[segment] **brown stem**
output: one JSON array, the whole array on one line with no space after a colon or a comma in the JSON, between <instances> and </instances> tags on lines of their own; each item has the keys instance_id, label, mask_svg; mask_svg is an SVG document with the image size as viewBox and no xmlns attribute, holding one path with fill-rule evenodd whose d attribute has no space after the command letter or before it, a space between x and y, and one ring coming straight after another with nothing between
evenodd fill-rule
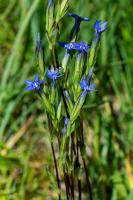
<instances>
[{"instance_id":1,"label":"brown stem","mask_svg":"<svg viewBox=\"0 0 133 200\"><path fill-rule=\"evenodd\" d=\"M88 174L88 172L85 160L81 151L81 155L84 167L85 171L86 178L87 182L88 191L90 199L91 200L93 200L92 194L92 190L91 185ZM80 142L79 146L80 144L80 151L82 147L85 147L84 139L83 130L83 123L82 116L81 114L80 123L80 137L81 135L80 139L79 143Z\"/></svg>"},{"instance_id":2,"label":"brown stem","mask_svg":"<svg viewBox=\"0 0 133 200\"><path fill-rule=\"evenodd\" d=\"M66 176L66 173L64 171L64 178L66 190L66 194L67 200L69 200L69 190Z\"/></svg>"},{"instance_id":3,"label":"brown stem","mask_svg":"<svg viewBox=\"0 0 133 200\"><path fill-rule=\"evenodd\" d=\"M78 177L78 199L81 200L82 200L82 194L81 185L81 181ZM79 157L79 142L77 137L77 162L80 168Z\"/></svg>"},{"instance_id":4,"label":"brown stem","mask_svg":"<svg viewBox=\"0 0 133 200\"><path fill-rule=\"evenodd\" d=\"M84 157L83 159L83 155L82 158L84 166L86 177L88 190L89 194L90 200L93 200L92 193L92 191L90 181L88 175L88 173L86 163Z\"/></svg>"},{"instance_id":5,"label":"brown stem","mask_svg":"<svg viewBox=\"0 0 133 200\"><path fill-rule=\"evenodd\" d=\"M52 140L50 143L51 145L52 153L54 161L56 175L57 187L58 185L59 192L58 196L59 200L61 200L61 196L60 193L61 189L59 175L58 169L57 162L55 154L54 146ZM51 136L52 130L52 126L50 118L48 114L47 115L48 120L49 132Z\"/></svg>"},{"instance_id":6,"label":"brown stem","mask_svg":"<svg viewBox=\"0 0 133 200\"><path fill-rule=\"evenodd\" d=\"M82 195L81 186L81 182L79 178L78 180L78 195L79 193L78 199L81 200L82 200Z\"/></svg>"},{"instance_id":7,"label":"brown stem","mask_svg":"<svg viewBox=\"0 0 133 200\"><path fill-rule=\"evenodd\" d=\"M59 196L58 194L59 200L61 200L61 195L60 194L61 188L60 183L58 170L56 158L54 149L53 142L51 142L52 153L53 155L54 162L56 174L56 178L59 191Z\"/></svg>"}]
</instances>

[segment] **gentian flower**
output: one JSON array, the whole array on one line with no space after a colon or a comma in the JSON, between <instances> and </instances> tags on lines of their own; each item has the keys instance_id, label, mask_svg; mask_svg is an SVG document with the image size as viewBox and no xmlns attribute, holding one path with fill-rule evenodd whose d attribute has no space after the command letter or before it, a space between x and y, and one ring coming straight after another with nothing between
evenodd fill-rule
<instances>
[{"instance_id":1,"label":"gentian flower","mask_svg":"<svg viewBox=\"0 0 133 200\"><path fill-rule=\"evenodd\" d=\"M87 92L92 91L97 91L93 88L97 85L95 84L90 84L92 75L93 68L90 69L90 70L87 78L80 81L80 84L79 82L81 89L82 87L83 92L82 95L85 95Z\"/></svg>"},{"instance_id":2,"label":"gentian flower","mask_svg":"<svg viewBox=\"0 0 133 200\"><path fill-rule=\"evenodd\" d=\"M94 25L94 28L96 32L96 35L99 37L100 36L102 32L104 32L108 23L107 21L106 21L102 23L102 21L101 20L97 20Z\"/></svg>"},{"instance_id":3,"label":"gentian flower","mask_svg":"<svg viewBox=\"0 0 133 200\"><path fill-rule=\"evenodd\" d=\"M54 81L55 81L60 77L64 75L65 74L59 74L59 69L56 69L52 72L51 70L47 70L47 74L48 78Z\"/></svg>"},{"instance_id":4,"label":"gentian flower","mask_svg":"<svg viewBox=\"0 0 133 200\"><path fill-rule=\"evenodd\" d=\"M75 20L75 22L71 32L71 39L75 37L79 31L80 29L80 25L82 21L88 21L91 19L84 17L82 17L72 13L68 13L68 16L70 16L74 18Z\"/></svg>"},{"instance_id":5,"label":"gentian flower","mask_svg":"<svg viewBox=\"0 0 133 200\"><path fill-rule=\"evenodd\" d=\"M41 84L45 82L45 80L43 80L39 81L38 72L35 76L35 77L33 82L29 80L26 80L25 82L27 85L28 86L24 89L27 90L34 90L39 91L41 88Z\"/></svg>"},{"instance_id":6,"label":"gentian flower","mask_svg":"<svg viewBox=\"0 0 133 200\"><path fill-rule=\"evenodd\" d=\"M59 45L63 47L67 50L69 51L72 50L76 50L78 47L79 46L78 43L74 42L69 43L65 42L58 42Z\"/></svg>"},{"instance_id":7,"label":"gentian flower","mask_svg":"<svg viewBox=\"0 0 133 200\"><path fill-rule=\"evenodd\" d=\"M89 46L84 42L80 42L78 48L76 49L80 52L86 52L87 53L89 48L91 47Z\"/></svg>"},{"instance_id":8,"label":"gentian flower","mask_svg":"<svg viewBox=\"0 0 133 200\"><path fill-rule=\"evenodd\" d=\"M75 42L68 43L64 42L58 42L60 46L64 47L67 51L74 50L76 50L80 52L86 52L87 54L87 52L90 47L91 46L89 46L84 42L77 43Z\"/></svg>"}]
</instances>

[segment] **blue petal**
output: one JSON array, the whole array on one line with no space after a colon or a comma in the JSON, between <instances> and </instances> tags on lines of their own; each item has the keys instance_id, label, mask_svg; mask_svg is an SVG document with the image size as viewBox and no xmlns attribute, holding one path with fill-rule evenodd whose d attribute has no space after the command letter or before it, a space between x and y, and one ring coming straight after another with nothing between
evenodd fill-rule
<instances>
[{"instance_id":1,"label":"blue petal","mask_svg":"<svg viewBox=\"0 0 133 200\"><path fill-rule=\"evenodd\" d=\"M89 85L87 90L90 91L97 91L93 88L96 87L96 84L91 84L90 87Z\"/></svg>"},{"instance_id":2,"label":"blue petal","mask_svg":"<svg viewBox=\"0 0 133 200\"><path fill-rule=\"evenodd\" d=\"M26 80L25 83L29 86L31 86L33 82L29 80Z\"/></svg>"},{"instance_id":3,"label":"blue petal","mask_svg":"<svg viewBox=\"0 0 133 200\"><path fill-rule=\"evenodd\" d=\"M103 32L105 30L108 23L106 20L102 25L101 28L101 32Z\"/></svg>"},{"instance_id":4,"label":"blue petal","mask_svg":"<svg viewBox=\"0 0 133 200\"><path fill-rule=\"evenodd\" d=\"M49 70L47 70L47 74L48 78L52 79L53 77L53 73Z\"/></svg>"},{"instance_id":5,"label":"blue petal","mask_svg":"<svg viewBox=\"0 0 133 200\"><path fill-rule=\"evenodd\" d=\"M80 85L83 90L86 86L87 88L87 82L85 80L81 80L79 84L80 84Z\"/></svg>"},{"instance_id":6,"label":"blue petal","mask_svg":"<svg viewBox=\"0 0 133 200\"><path fill-rule=\"evenodd\" d=\"M35 75L34 82L38 82L39 81L38 74L38 73Z\"/></svg>"},{"instance_id":7,"label":"blue petal","mask_svg":"<svg viewBox=\"0 0 133 200\"><path fill-rule=\"evenodd\" d=\"M29 86L24 89L26 90L34 90L34 87L33 86Z\"/></svg>"},{"instance_id":8,"label":"blue petal","mask_svg":"<svg viewBox=\"0 0 133 200\"><path fill-rule=\"evenodd\" d=\"M94 25L94 30L95 28L96 32L101 33L105 30L108 23L106 20L103 24L101 20L97 20Z\"/></svg>"},{"instance_id":9,"label":"blue petal","mask_svg":"<svg viewBox=\"0 0 133 200\"><path fill-rule=\"evenodd\" d=\"M59 71L59 69L55 69L53 73L51 74L56 75L57 75Z\"/></svg>"},{"instance_id":10,"label":"blue petal","mask_svg":"<svg viewBox=\"0 0 133 200\"><path fill-rule=\"evenodd\" d=\"M61 77L65 74L59 74L61 75L57 75L57 77Z\"/></svg>"},{"instance_id":11,"label":"blue petal","mask_svg":"<svg viewBox=\"0 0 133 200\"><path fill-rule=\"evenodd\" d=\"M41 84L45 82L45 81L46 80L42 80L38 82Z\"/></svg>"}]
</instances>

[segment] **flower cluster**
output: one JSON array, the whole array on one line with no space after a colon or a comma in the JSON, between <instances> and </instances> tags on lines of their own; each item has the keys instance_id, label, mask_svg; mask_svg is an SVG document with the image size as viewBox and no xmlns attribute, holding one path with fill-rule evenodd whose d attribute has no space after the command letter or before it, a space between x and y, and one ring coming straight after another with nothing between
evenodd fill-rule
<instances>
[{"instance_id":1,"label":"flower cluster","mask_svg":"<svg viewBox=\"0 0 133 200\"><path fill-rule=\"evenodd\" d=\"M80 53L88 53L88 51L91 47L86 44L86 43L82 41L78 43L76 42L69 42L71 43L63 42L58 42L60 46L61 46L66 49L67 52L72 51L74 50L79 52ZM87 78L82 80L81 80L79 84L83 91L83 94L87 92L88 91L97 91L94 89L95 85L96 84L91 84L90 86L90 81L92 74L92 69L91 69ZM38 91L41 90L41 85L46 81L44 80L39 81L39 78L37 73L36 75L33 82L29 80L26 80L27 87L24 89L29 90L34 90ZM102 21L101 20L97 20L94 25L94 29L96 33L97 37L99 37L104 30L105 32L106 27L108 22L106 21L102 23ZM70 16L74 18L75 20L75 22L73 30L74 31L78 32L79 30L80 25L81 21L88 21L91 19L84 17L82 17L72 13L69 13L68 16ZM56 67L54 71L48 69L46 74L48 75L46 76L54 82L60 77L61 77L65 74L59 74L59 69L57 68ZM37 34L37 39L36 46L36 50L39 52L41 48L40 34L38 32Z\"/></svg>"},{"instance_id":2,"label":"flower cluster","mask_svg":"<svg viewBox=\"0 0 133 200\"><path fill-rule=\"evenodd\" d=\"M76 41L76 37L80 29L80 25L82 21L88 21L91 19L84 17L82 17L72 13L68 13L68 17L69 16L73 17L75 21L71 33L70 42L63 42L59 41L58 44L66 50L66 55L65 53L64 59L60 68L56 66L51 66L51 68L46 70L47 71L43 70L42 74L43 73L45 72L46 76L50 80L52 84L51 95L50 99L54 102L55 94L54 89L58 79L64 76L64 82L62 81L60 85L62 86L61 90L62 92L65 87L68 94L70 91L70 97L69 97L65 95L68 108L69 112L73 109L73 116L75 116L75 113L78 113L81 105L83 104L84 100L84 98L88 92L95 91L96 84L91 84L92 75L93 71L93 66L95 62L95 55L97 44L101 35L101 33L105 31L108 22L107 21L103 22L101 20L97 20L94 25L95 36L91 46L89 46L86 42L82 41L78 42ZM33 81L27 80L26 83L27 87L24 89L29 90L36 90L40 95L42 91L41 88L43 87L43 83L45 83L45 79L40 81L37 73ZM75 65L71 71L67 65L69 65L69 59L73 54L70 52L74 52L77 51L79 55L76 55L76 60ZM38 55L42 53L43 53L41 44L40 34L38 33L37 32L36 50L38 54ZM75 103L79 101L79 105L75 105L78 107L74 108L71 99L71 93L72 95ZM49 105L47 109L51 111L51 105ZM48 6L51 6L52 2L48 1L49 2ZM56 59L56 55L54 55L53 60ZM59 110L60 110L60 105L58 109ZM58 62L60 61L56 62L54 63L60 63ZM58 98L62 98L61 96ZM45 105L48 105L48 101L47 104ZM68 70L65 69L68 68ZM61 93L58 94L61 95ZM41 61L39 64L40 65ZM71 87L69 86L72 85Z\"/></svg>"},{"instance_id":3,"label":"flower cluster","mask_svg":"<svg viewBox=\"0 0 133 200\"><path fill-rule=\"evenodd\" d=\"M44 80L39 81L38 72L35 77L33 82L29 80L26 80L27 88L26 86L25 90L34 90L38 91L41 90L41 84L42 84L46 81ZM65 74L59 74L59 69L54 69L56 70L52 71L48 69L47 72L47 77L53 81L54 82L60 77L64 75Z\"/></svg>"}]
</instances>

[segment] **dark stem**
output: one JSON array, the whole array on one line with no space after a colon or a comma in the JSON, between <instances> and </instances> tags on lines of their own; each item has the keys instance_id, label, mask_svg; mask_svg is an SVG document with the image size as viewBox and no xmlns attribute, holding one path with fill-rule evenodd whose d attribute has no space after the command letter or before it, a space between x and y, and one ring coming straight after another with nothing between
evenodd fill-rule
<instances>
[{"instance_id":1,"label":"dark stem","mask_svg":"<svg viewBox=\"0 0 133 200\"><path fill-rule=\"evenodd\" d=\"M65 183L66 193L67 200L69 200L69 190L67 180L66 173L64 171L64 179Z\"/></svg>"},{"instance_id":2,"label":"dark stem","mask_svg":"<svg viewBox=\"0 0 133 200\"><path fill-rule=\"evenodd\" d=\"M74 137L73 133L71 136L71 162L72 164L74 157L75 152L76 154L75 150ZM71 189L72 187L71 191L72 189L72 194L73 200L75 199L74 188L75 190L74 185L74 167L73 170L71 173Z\"/></svg>"},{"instance_id":3,"label":"dark stem","mask_svg":"<svg viewBox=\"0 0 133 200\"><path fill-rule=\"evenodd\" d=\"M79 200L82 200L81 180L78 178L78 198ZM77 137L77 163L80 169L80 163L79 163L79 142ZM77 136L78 137L78 136Z\"/></svg>"},{"instance_id":4,"label":"dark stem","mask_svg":"<svg viewBox=\"0 0 133 200\"><path fill-rule=\"evenodd\" d=\"M57 185L59 190L59 192L58 196L59 200L61 200L61 196L60 193L61 189L59 175L57 163L55 153L53 142L51 140L50 144L51 143L52 154L53 156L55 168L56 176ZM52 130L52 126L50 118L48 114L47 115L48 120L49 132L51 136Z\"/></svg>"},{"instance_id":5,"label":"dark stem","mask_svg":"<svg viewBox=\"0 0 133 200\"><path fill-rule=\"evenodd\" d=\"M84 166L86 177L88 190L89 194L90 200L93 200L92 195L92 191L90 181L88 175L88 173L86 163L84 157L83 159L83 155L82 158Z\"/></svg>"},{"instance_id":6,"label":"dark stem","mask_svg":"<svg viewBox=\"0 0 133 200\"><path fill-rule=\"evenodd\" d=\"M52 153L53 155L54 162L56 174L56 178L59 191L59 196L58 194L59 200L61 200L61 195L60 194L61 188L60 183L58 170L56 158L54 149L53 142L51 142Z\"/></svg>"},{"instance_id":7,"label":"dark stem","mask_svg":"<svg viewBox=\"0 0 133 200\"><path fill-rule=\"evenodd\" d=\"M82 195L81 186L81 182L79 178L78 180L78 195L79 193L78 199L81 200L82 200Z\"/></svg>"},{"instance_id":8,"label":"dark stem","mask_svg":"<svg viewBox=\"0 0 133 200\"><path fill-rule=\"evenodd\" d=\"M84 167L86 178L88 190L89 194L90 200L93 200L92 194L92 190L91 185L88 174L88 172L85 160L83 155L81 151L81 155ZM81 114L80 123L80 134L81 138L80 136L80 142L79 140L80 144L80 150L85 147L84 139L83 130L83 123L82 116Z\"/></svg>"}]
</instances>

